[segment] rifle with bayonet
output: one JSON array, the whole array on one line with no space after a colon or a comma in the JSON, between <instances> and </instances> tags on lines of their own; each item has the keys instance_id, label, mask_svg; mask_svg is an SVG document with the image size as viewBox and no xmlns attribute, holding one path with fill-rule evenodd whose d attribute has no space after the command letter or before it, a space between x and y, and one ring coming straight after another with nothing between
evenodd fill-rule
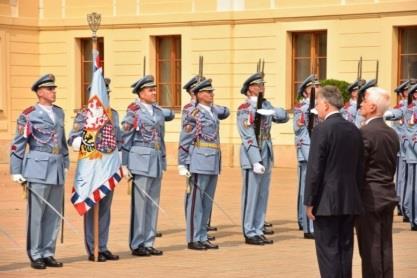
<instances>
[{"instance_id":1,"label":"rifle with bayonet","mask_svg":"<svg viewBox=\"0 0 417 278\"><path fill-rule=\"evenodd\" d=\"M261 146L259 146L261 137L260 139L261 121L262 117L259 113L255 113L254 126L254 130L257 141L259 148L261 148ZM259 92L257 99L256 110L262 109L262 105L265 100L264 97L264 92L263 90ZM257 73L261 73L262 79L264 76L264 64L265 64L264 60L259 59L257 66Z\"/></svg>"}]
</instances>

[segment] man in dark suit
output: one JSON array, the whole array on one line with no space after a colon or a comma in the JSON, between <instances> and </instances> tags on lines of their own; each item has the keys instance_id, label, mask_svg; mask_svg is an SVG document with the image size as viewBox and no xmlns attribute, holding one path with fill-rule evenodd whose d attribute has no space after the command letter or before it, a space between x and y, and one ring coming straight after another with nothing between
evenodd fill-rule
<instances>
[{"instance_id":1,"label":"man in dark suit","mask_svg":"<svg viewBox=\"0 0 417 278\"><path fill-rule=\"evenodd\" d=\"M393 211L398 202L398 197L396 196L395 187L393 180L396 168L396 160L399 149L399 143L398 136L395 131L386 125L383 119L383 115L389 107L390 101L390 97L389 93L382 89L377 87L372 87L366 90L361 107L362 115L366 120L365 124L360 130L364 144L365 183L361 190L361 195L366 212L357 219L356 226L360 254L362 261L362 276L375 278L380 277L388 278L393 276L392 226L393 222Z\"/></svg>"},{"instance_id":2,"label":"man in dark suit","mask_svg":"<svg viewBox=\"0 0 417 278\"><path fill-rule=\"evenodd\" d=\"M316 100L316 109L322 122L313 129L307 169L304 205L306 206L307 216L314 221L316 250L321 277L352 277L353 237L354 217L363 211L360 196L359 190L363 180L363 146L360 133L356 126L343 118L339 111L343 106L343 100L340 92L335 86L325 86L319 90Z\"/></svg>"}]
</instances>

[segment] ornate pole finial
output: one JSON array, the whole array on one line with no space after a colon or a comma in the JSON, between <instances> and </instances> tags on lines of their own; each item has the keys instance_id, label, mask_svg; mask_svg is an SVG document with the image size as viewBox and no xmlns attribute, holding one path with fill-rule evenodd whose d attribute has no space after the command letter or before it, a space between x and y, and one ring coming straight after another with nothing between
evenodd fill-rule
<instances>
[{"instance_id":1,"label":"ornate pole finial","mask_svg":"<svg viewBox=\"0 0 417 278\"><path fill-rule=\"evenodd\" d=\"M90 14L87 14L87 20L90 28L93 33L92 36L94 40L96 37L96 33L99 28L101 20L101 14L99 14L95 12L94 12Z\"/></svg>"}]
</instances>

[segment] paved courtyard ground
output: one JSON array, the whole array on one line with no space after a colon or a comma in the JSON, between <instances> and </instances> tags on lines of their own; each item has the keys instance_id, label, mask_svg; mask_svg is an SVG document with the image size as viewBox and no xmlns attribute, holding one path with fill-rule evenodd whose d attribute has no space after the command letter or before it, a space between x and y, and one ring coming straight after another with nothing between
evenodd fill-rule
<instances>
[{"instance_id":1,"label":"paved courtyard ground","mask_svg":"<svg viewBox=\"0 0 417 278\"><path fill-rule=\"evenodd\" d=\"M240 215L241 177L239 168L224 168L221 174L216 193L216 202L232 217L233 223L215 206L212 221L220 230L214 233L221 249L200 252L186 249L184 211L184 201L185 183L183 178L177 175L176 167L170 167L164 176L161 195L161 207L167 212L159 214L158 230L163 233L163 237L157 239L156 246L165 252L162 257L133 257L128 248L128 239L130 208L130 197L128 193L126 179L116 188L113 202L109 246L112 252L121 256L119 261L99 263L89 262L85 253L82 230L82 220L69 201L75 165L71 164L71 169L66 187L66 216L78 232L73 231L67 223L65 227L65 244L58 243L56 257L64 263L64 267L60 269L35 270L30 268L25 248L26 202L23 198L21 187L9 181L8 165L4 164L0 166L0 277L190 277L319 277L318 267L315 255L314 241L303 239L303 234L298 229L296 221L296 170L279 168L273 170L267 219L274 224L273 228L276 233L270 237L276 242L272 245L260 246L245 245L241 234ZM411 232L409 224L403 223L398 215L394 218L394 259L395 277L417 277L417 232ZM360 259L356 247L353 262L353 277L360 277Z\"/></svg>"}]
</instances>

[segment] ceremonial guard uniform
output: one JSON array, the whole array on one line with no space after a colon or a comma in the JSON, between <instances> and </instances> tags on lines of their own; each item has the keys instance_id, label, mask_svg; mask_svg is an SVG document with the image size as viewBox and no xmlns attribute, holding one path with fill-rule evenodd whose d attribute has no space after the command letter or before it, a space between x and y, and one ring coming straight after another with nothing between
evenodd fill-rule
<instances>
[{"instance_id":1,"label":"ceremonial guard uniform","mask_svg":"<svg viewBox=\"0 0 417 278\"><path fill-rule=\"evenodd\" d=\"M51 207L55 208L60 214L62 210L65 176L69 166L68 150L66 142L64 127L64 109L51 104L55 101L55 77L51 74L47 74L35 82L31 89L37 93L40 102L24 110L17 119L17 131L11 147L10 170L14 181L23 183L27 181L28 197L27 253L31 261L31 267L38 269L44 269L48 267L62 267L62 263L58 262L54 259L57 235L59 230L60 217ZM45 97L50 100L46 103L41 101ZM28 152L25 151L28 145Z\"/></svg>"},{"instance_id":2,"label":"ceremonial guard uniform","mask_svg":"<svg viewBox=\"0 0 417 278\"><path fill-rule=\"evenodd\" d=\"M342 113L343 118L350 122L355 123L356 119L357 109L357 100L359 88L364 84L365 84L365 80L359 79L357 80L348 86L347 90L351 97L349 100L341 110L341 115Z\"/></svg>"},{"instance_id":3,"label":"ceremonial guard uniform","mask_svg":"<svg viewBox=\"0 0 417 278\"><path fill-rule=\"evenodd\" d=\"M195 96L193 90L198 83L200 79L202 80L206 79L203 77L195 76L187 82L183 87L191 97L191 101L185 105L182 110L181 127L183 127L184 121L188 116L195 108L197 104L196 103ZM230 112L227 107L213 104L213 108L216 112L219 119L220 120L226 119L230 114ZM190 192L186 191L185 198L185 216L187 212L188 201L189 197L189 193ZM182 142L184 141L182 137L187 136L186 133L180 132L180 136L179 141L180 142L179 147L180 149L182 146ZM211 218L211 212L209 218L208 223L208 230L217 230L217 228L210 226ZM214 240L215 237L209 235L209 240ZM189 164L185 164L186 168L189 169ZM177 165L181 165L180 160ZM182 153L187 155L187 152Z\"/></svg>"},{"instance_id":4,"label":"ceremonial guard uniform","mask_svg":"<svg viewBox=\"0 0 417 278\"><path fill-rule=\"evenodd\" d=\"M207 229L207 224L211 213L216 185L221 166L220 159L219 117L215 108L211 104L207 104L198 103L194 109L186 116L183 122L180 137L181 138L178 157L179 169L180 174L189 177L188 186L188 200L186 220L187 228L186 236L188 244L188 248L196 250L217 249L217 245L213 244L208 240ZM199 100L199 94L211 94L214 89L211 84L211 79L207 79L198 83L193 90Z\"/></svg>"},{"instance_id":5,"label":"ceremonial guard uniform","mask_svg":"<svg viewBox=\"0 0 417 278\"><path fill-rule=\"evenodd\" d=\"M107 246L109 235L111 207L113 196L113 191L109 191L104 198L99 201L99 248L98 261L103 262L107 260L118 260L119 256L113 254L108 250ZM83 130L86 123L88 110L87 108L83 108L76 116L74 120L73 127L69 135L68 143L75 151L79 151L81 143ZM84 234L85 244L89 260L94 262L94 235L93 220L94 210L91 209L84 214ZM112 136L115 136L118 150L121 150L121 144L122 140L121 135L121 131L119 125L119 116L117 111L111 108L111 113L113 128L113 132ZM109 85L111 81L109 78L105 78L105 82L108 95L111 91ZM90 92L90 85L88 89Z\"/></svg>"},{"instance_id":6,"label":"ceremonial guard uniform","mask_svg":"<svg viewBox=\"0 0 417 278\"><path fill-rule=\"evenodd\" d=\"M154 79L152 75L146 75L132 85L134 94L138 94L139 99L128 106L127 113L122 122L123 135L122 154L122 164L127 167L133 177L130 234L130 247L133 255L139 256L162 255L162 251L153 248L156 232L157 220L160 196L161 182L163 173L166 169L166 151L164 139L165 131L165 121L171 121L175 116L171 110L164 109L155 104L156 100L156 95ZM147 94L152 94L153 98L152 102L146 101L142 98Z\"/></svg>"},{"instance_id":7,"label":"ceremonial guard uniform","mask_svg":"<svg viewBox=\"0 0 417 278\"><path fill-rule=\"evenodd\" d=\"M312 240L314 231L312 221L308 219L306 213L304 205L304 195L305 181L310 145L310 136L308 131L310 96L312 86L316 86L320 84L314 75L311 75L305 79L298 89L298 96L302 98L299 104L294 107L294 113L293 126L294 130L298 164L298 186L297 209L297 217L299 229L304 231L304 237Z\"/></svg>"},{"instance_id":8,"label":"ceremonial guard uniform","mask_svg":"<svg viewBox=\"0 0 417 278\"><path fill-rule=\"evenodd\" d=\"M392 127L398 135L400 144L400 150L397 155L397 160L396 179L395 183L397 196L399 197L398 212L399 215L403 215L406 217L403 213L404 201L404 197L408 172L406 160L406 145L408 145L407 132L407 128L406 123L404 119L405 113L407 110L408 103L407 103L409 80L407 80L399 85L395 90L396 94L401 96L401 98L397 105L392 109L386 112L384 116L387 121L392 121Z\"/></svg>"},{"instance_id":9,"label":"ceremonial guard uniform","mask_svg":"<svg viewBox=\"0 0 417 278\"><path fill-rule=\"evenodd\" d=\"M417 107L414 95L417 93L417 83L409 87L408 93L412 95L411 97L413 101L408 107L405 113L405 120L407 128L407 135L408 143L406 146L406 159L408 171L406 188L405 188L403 214L409 219L411 226L411 230L417 231Z\"/></svg>"},{"instance_id":10,"label":"ceremonial guard uniform","mask_svg":"<svg viewBox=\"0 0 417 278\"><path fill-rule=\"evenodd\" d=\"M238 129L242 142L240 149L240 162L243 180L241 205L242 209L242 228L246 243L258 245L269 244L274 242L264 236L264 225L268 199L272 168L274 159L272 142L270 133L272 122L277 123L286 123L289 119L287 112L282 108L276 108L268 101L264 99L260 110L256 109L258 94L263 92L264 81L261 73L255 73L248 78L242 86L241 93L248 97L246 101L239 106L237 113L237 123ZM261 116L259 137L256 136L254 122L256 116Z\"/></svg>"}]
</instances>

